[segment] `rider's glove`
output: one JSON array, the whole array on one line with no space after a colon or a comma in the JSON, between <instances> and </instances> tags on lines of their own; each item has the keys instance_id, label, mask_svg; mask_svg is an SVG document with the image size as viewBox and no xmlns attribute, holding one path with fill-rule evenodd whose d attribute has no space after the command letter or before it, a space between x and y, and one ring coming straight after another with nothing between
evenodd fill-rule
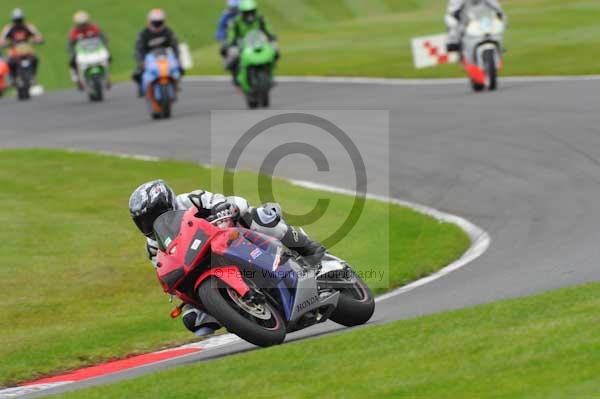
<instances>
[{"instance_id":1,"label":"rider's glove","mask_svg":"<svg viewBox=\"0 0 600 399\"><path fill-rule=\"evenodd\" d=\"M211 215L208 219L209 221L213 221L218 219L231 217L234 222L239 218L240 214L240 210L238 206L234 204L227 202L222 203L215 206L211 209Z\"/></svg>"}]
</instances>

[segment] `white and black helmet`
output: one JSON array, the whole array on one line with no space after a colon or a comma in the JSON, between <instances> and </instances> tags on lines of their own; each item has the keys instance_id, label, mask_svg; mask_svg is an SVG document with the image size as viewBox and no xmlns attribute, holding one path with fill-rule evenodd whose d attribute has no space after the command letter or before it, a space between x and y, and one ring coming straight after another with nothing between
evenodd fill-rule
<instances>
[{"instance_id":1,"label":"white and black helmet","mask_svg":"<svg viewBox=\"0 0 600 399\"><path fill-rule=\"evenodd\" d=\"M137 188L132 194L129 201L129 208L132 219L143 234L150 237L153 233L153 226L156 219L163 214L171 210L175 210L176 204L176 197L174 191L162 180L158 180L146 183Z\"/></svg>"},{"instance_id":2,"label":"white and black helmet","mask_svg":"<svg viewBox=\"0 0 600 399\"><path fill-rule=\"evenodd\" d=\"M15 8L11 13L11 19L13 23L21 23L23 22L25 18L25 14L23 10L19 8Z\"/></svg>"}]
</instances>

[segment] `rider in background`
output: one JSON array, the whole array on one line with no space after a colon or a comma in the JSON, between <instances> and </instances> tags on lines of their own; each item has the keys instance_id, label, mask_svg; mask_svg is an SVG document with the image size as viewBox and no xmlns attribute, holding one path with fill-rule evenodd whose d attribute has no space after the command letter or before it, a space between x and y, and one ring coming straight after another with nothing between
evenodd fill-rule
<instances>
[{"instance_id":1,"label":"rider in background","mask_svg":"<svg viewBox=\"0 0 600 399\"><path fill-rule=\"evenodd\" d=\"M250 31L257 29L261 30L267 36L277 53L276 59L279 59L279 54L276 36L272 31L266 18L258 12L257 4L255 0L241 0L239 4L239 13L231 22L228 27L227 42L227 47L225 51L227 54L226 68L233 74L233 81L235 85L240 85L237 81L239 62L239 47L240 43Z\"/></svg>"},{"instance_id":2,"label":"rider in background","mask_svg":"<svg viewBox=\"0 0 600 399\"><path fill-rule=\"evenodd\" d=\"M287 224L283 219L281 208L277 203L266 204L257 208L251 207L246 199L234 196L226 197L221 194L214 194L203 190L199 190L185 194L176 195L172 189L163 180L156 180L142 185L136 189L130 197L129 206L130 215L138 228L146 237L146 252L153 265L157 267L158 244L154 236L154 223L159 216L167 212L175 210L187 210L193 208L197 210L196 217L204 219L219 218L223 216L231 216L238 225L277 239L288 248L295 251L311 264L318 264L326 253L326 249L320 244L310 239L301 228L297 228ZM220 327L219 323L210 315L188 304L184 307L183 322L186 328L198 336L205 336L211 334Z\"/></svg>"},{"instance_id":3,"label":"rider in background","mask_svg":"<svg viewBox=\"0 0 600 399\"><path fill-rule=\"evenodd\" d=\"M222 44L226 44L229 23L236 17L239 11L238 7L239 5L239 0L226 0L227 7L223 14L221 15L216 33L216 40Z\"/></svg>"},{"instance_id":4,"label":"rider in background","mask_svg":"<svg viewBox=\"0 0 600 399\"><path fill-rule=\"evenodd\" d=\"M84 11L77 11L73 17L74 26L70 32L68 40L69 64L72 81L77 84L79 90L83 90L83 85L80 81L77 69L75 47L78 41L93 38L99 38L108 50L108 42L105 35L98 26L90 21L90 15ZM109 58L109 62L111 62L112 58Z\"/></svg>"},{"instance_id":5,"label":"rider in background","mask_svg":"<svg viewBox=\"0 0 600 399\"><path fill-rule=\"evenodd\" d=\"M170 48L173 52L179 61L179 47L177 39L174 33L170 28L166 26L166 13L161 9L154 9L149 12L147 20L147 26L139 32L135 45L135 49L134 56L137 66L131 77L138 86L138 96L143 98L142 77L144 70L144 62L146 55L154 50L161 48L165 49ZM181 69L182 76L185 72Z\"/></svg>"},{"instance_id":6,"label":"rider in background","mask_svg":"<svg viewBox=\"0 0 600 399\"><path fill-rule=\"evenodd\" d=\"M447 50L448 52L459 51L461 50L461 32L463 31L464 17L464 11L471 7L482 3L486 4L497 12L499 18L504 19L504 13L501 6L497 0L449 0L447 10L445 17L445 22L448 29L448 39Z\"/></svg>"},{"instance_id":7,"label":"rider in background","mask_svg":"<svg viewBox=\"0 0 600 399\"><path fill-rule=\"evenodd\" d=\"M33 42L39 44L43 43L43 38L37 28L32 24L25 22L25 14L20 8L12 10L11 17L12 22L4 27L0 35L0 47L10 47L12 49L16 44ZM17 58L13 56L12 51L9 51L8 65L9 65L11 80L14 82L17 70ZM38 63L38 58L34 55L32 55L32 64L34 79L36 75Z\"/></svg>"}]
</instances>

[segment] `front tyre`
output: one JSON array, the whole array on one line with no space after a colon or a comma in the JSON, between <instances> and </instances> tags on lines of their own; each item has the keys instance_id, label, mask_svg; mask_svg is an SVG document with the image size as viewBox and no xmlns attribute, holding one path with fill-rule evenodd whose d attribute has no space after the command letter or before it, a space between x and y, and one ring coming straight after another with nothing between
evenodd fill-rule
<instances>
[{"instance_id":1,"label":"front tyre","mask_svg":"<svg viewBox=\"0 0 600 399\"><path fill-rule=\"evenodd\" d=\"M241 298L238 293L219 279L212 277L203 282L198 289L198 294L207 311L215 317L228 331L257 346L266 347L280 344L284 341L286 334L286 328L284 320L277 309L268 302L260 304Z\"/></svg>"},{"instance_id":2,"label":"front tyre","mask_svg":"<svg viewBox=\"0 0 600 399\"><path fill-rule=\"evenodd\" d=\"M167 119L171 117L171 100L170 85L162 84L160 87L160 98L159 102L162 109L162 118Z\"/></svg>"},{"instance_id":3,"label":"front tyre","mask_svg":"<svg viewBox=\"0 0 600 399\"><path fill-rule=\"evenodd\" d=\"M255 96L251 95L247 95L246 99L248 108L251 109L256 109L260 106L259 101Z\"/></svg>"},{"instance_id":4,"label":"front tyre","mask_svg":"<svg viewBox=\"0 0 600 399\"><path fill-rule=\"evenodd\" d=\"M89 96L90 101L96 102L100 102L104 100L103 85L103 80L101 75L95 75L91 77L89 84L91 88L91 92Z\"/></svg>"},{"instance_id":5,"label":"front tyre","mask_svg":"<svg viewBox=\"0 0 600 399\"><path fill-rule=\"evenodd\" d=\"M471 86L474 92L480 92L484 90L485 89L485 85L478 83L472 80L471 81Z\"/></svg>"},{"instance_id":6,"label":"front tyre","mask_svg":"<svg viewBox=\"0 0 600 399\"><path fill-rule=\"evenodd\" d=\"M331 320L339 324L349 327L360 325L367 323L374 313L375 307L375 303L373 295L370 289L364 281L351 269L347 269L349 276L354 282L351 287L341 289L337 307L330 317Z\"/></svg>"},{"instance_id":7,"label":"front tyre","mask_svg":"<svg viewBox=\"0 0 600 399\"><path fill-rule=\"evenodd\" d=\"M21 87L17 88L17 96L19 100L28 100L30 97L29 88L27 87Z\"/></svg>"},{"instance_id":8,"label":"front tyre","mask_svg":"<svg viewBox=\"0 0 600 399\"><path fill-rule=\"evenodd\" d=\"M488 78L488 86L489 90L493 91L497 89L497 74L496 59L495 54L493 50L486 50L483 55L483 59L486 71L486 74Z\"/></svg>"}]
</instances>

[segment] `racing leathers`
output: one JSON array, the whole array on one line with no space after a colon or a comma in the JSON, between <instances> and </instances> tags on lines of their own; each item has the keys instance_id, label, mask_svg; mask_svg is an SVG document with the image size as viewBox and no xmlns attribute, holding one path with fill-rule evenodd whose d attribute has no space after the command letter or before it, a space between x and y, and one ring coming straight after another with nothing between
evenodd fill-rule
<instances>
[{"instance_id":1,"label":"racing leathers","mask_svg":"<svg viewBox=\"0 0 600 399\"><path fill-rule=\"evenodd\" d=\"M4 47L5 46L10 47L9 56L7 62L9 66L11 80L14 82L16 75L18 64L18 58L14 52L14 46L18 44L32 42L39 43L43 42L43 38L37 28L32 24L23 22L24 23L13 23L5 26L0 34L0 46ZM32 68L34 77L36 76L38 64L38 57L31 53Z\"/></svg>"},{"instance_id":2,"label":"racing leathers","mask_svg":"<svg viewBox=\"0 0 600 399\"><path fill-rule=\"evenodd\" d=\"M238 14L238 10L234 8L229 8L224 11L220 18L215 36L216 40L220 43L226 43L228 32L228 27L230 23Z\"/></svg>"},{"instance_id":3,"label":"racing leathers","mask_svg":"<svg viewBox=\"0 0 600 399\"><path fill-rule=\"evenodd\" d=\"M327 251L322 245L310 239L303 230L289 225L283 220L281 210L278 204L266 204L260 207L251 207L245 199L233 196L227 197L221 194L215 194L199 190L190 193L182 194L176 197L176 210L186 210L193 207L198 210L197 217L206 218L213 217L213 213L229 207L239 210L238 225L258 232L280 240L285 246L301 255L308 263L318 264ZM186 303L183 309L183 324L191 331L199 336L207 335L220 328L218 321L210 315ZM155 267L157 262L158 244L153 238L147 238L146 248L147 254Z\"/></svg>"},{"instance_id":4,"label":"racing leathers","mask_svg":"<svg viewBox=\"0 0 600 399\"><path fill-rule=\"evenodd\" d=\"M154 50L162 48L172 50L178 60L179 60L179 48L178 41L174 32L169 27L165 26L158 30L147 27L140 31L137 37L135 45L134 57L137 66L131 77L137 84L141 95L141 81L144 68L144 62L146 55Z\"/></svg>"},{"instance_id":5,"label":"racing leathers","mask_svg":"<svg viewBox=\"0 0 600 399\"><path fill-rule=\"evenodd\" d=\"M445 17L445 21L448 31L448 38L447 51L460 51L460 45L462 38L463 25L465 22L465 12L470 7L478 4L482 2L496 11L499 17L503 19L504 15L502 8L498 0L449 0L447 11Z\"/></svg>"},{"instance_id":6,"label":"racing leathers","mask_svg":"<svg viewBox=\"0 0 600 399\"><path fill-rule=\"evenodd\" d=\"M276 35L273 32L266 18L262 14L257 14L255 19L250 24L243 18L242 14L238 14L228 25L227 38L226 43L222 48L222 53L226 58L226 67L232 74L234 84L238 86L237 77L239 70L239 49L240 43L250 31L258 29L264 33L272 44L276 51L276 59L279 59L279 53Z\"/></svg>"}]
</instances>

